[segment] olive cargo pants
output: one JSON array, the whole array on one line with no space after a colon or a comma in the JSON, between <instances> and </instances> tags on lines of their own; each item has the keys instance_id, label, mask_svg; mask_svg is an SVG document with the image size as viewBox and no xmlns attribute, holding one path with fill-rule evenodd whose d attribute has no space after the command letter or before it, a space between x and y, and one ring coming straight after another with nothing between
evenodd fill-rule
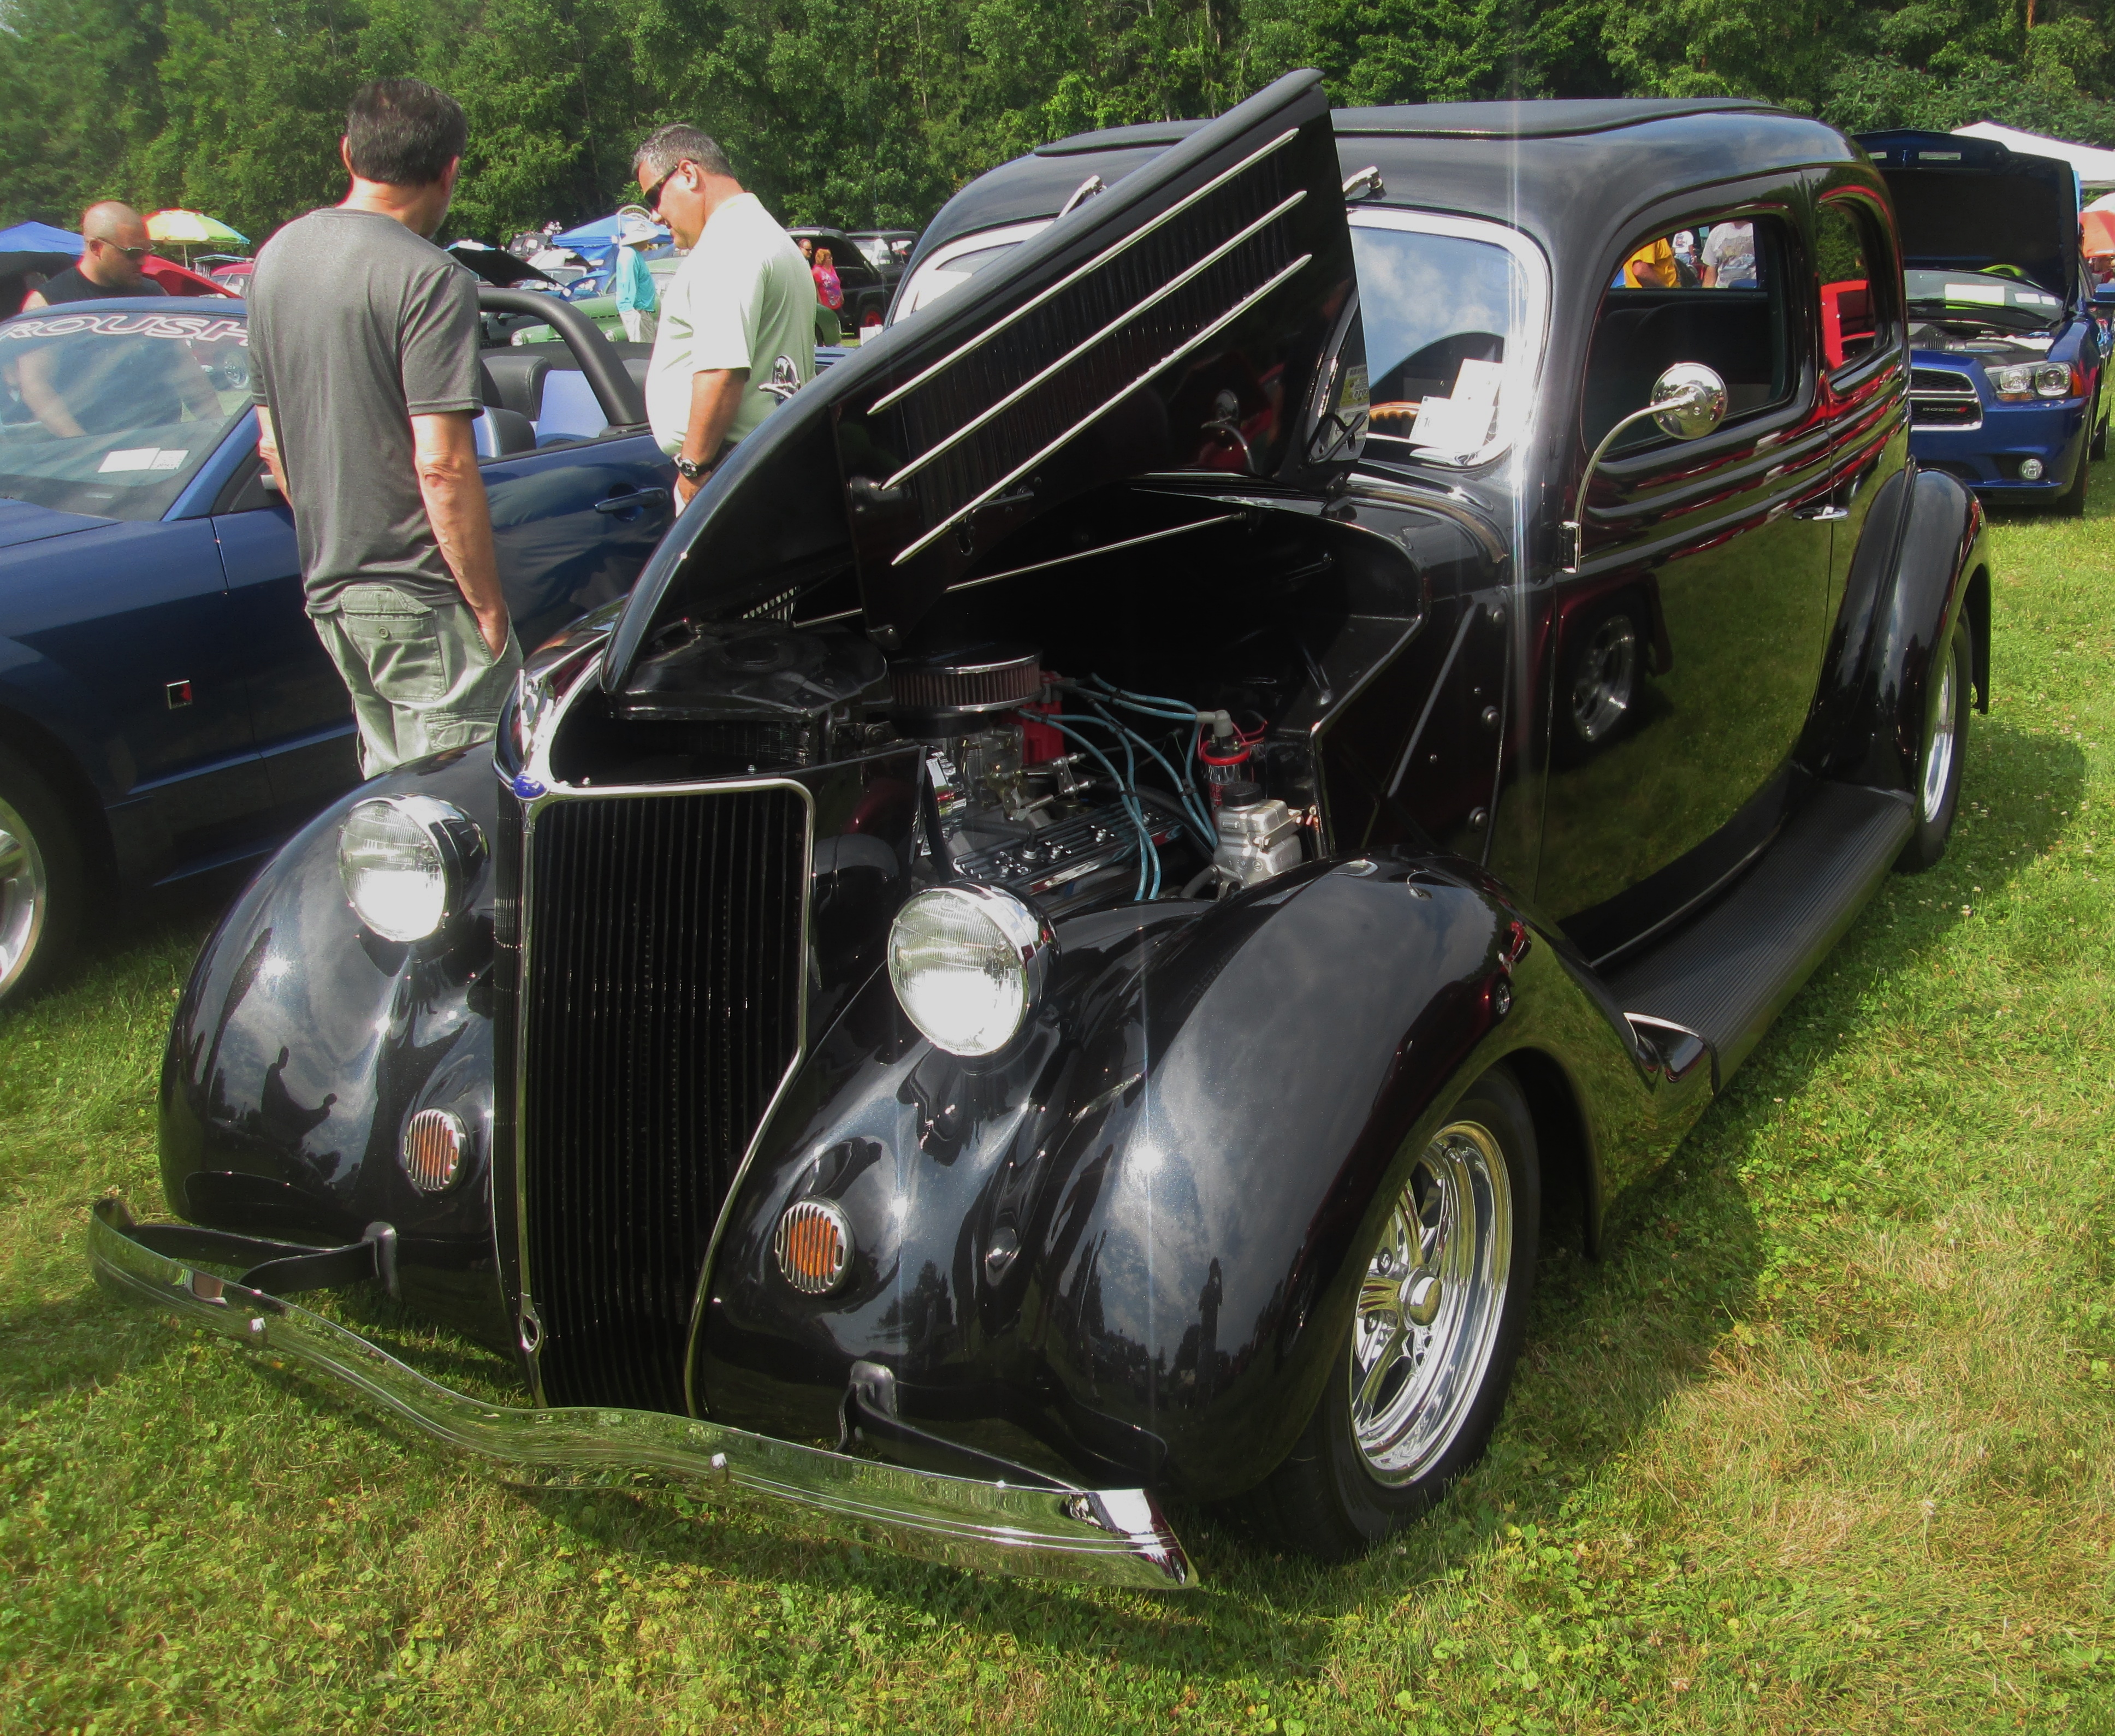
<instances>
[{"instance_id":1,"label":"olive cargo pants","mask_svg":"<svg viewBox=\"0 0 2115 1736\"><path fill-rule=\"evenodd\" d=\"M490 739L522 660L511 631L505 656L494 659L468 604L459 599L430 604L386 582L348 586L329 611L314 617L314 628L346 683L358 725L362 773L370 778L411 760Z\"/></svg>"}]
</instances>

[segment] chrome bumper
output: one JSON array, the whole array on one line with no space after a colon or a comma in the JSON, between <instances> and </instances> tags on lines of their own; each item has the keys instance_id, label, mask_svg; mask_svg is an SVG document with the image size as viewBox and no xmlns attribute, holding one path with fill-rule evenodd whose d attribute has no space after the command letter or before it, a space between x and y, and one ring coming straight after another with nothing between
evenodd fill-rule
<instances>
[{"instance_id":1,"label":"chrome bumper","mask_svg":"<svg viewBox=\"0 0 2115 1736\"><path fill-rule=\"evenodd\" d=\"M1187 1556L1147 1490L1021 1488L906 1469L670 1414L600 1408L534 1409L489 1405L438 1385L358 1335L288 1302L159 1255L132 1238L135 1222L121 1201L106 1197L94 1206L87 1248L94 1277L112 1296L224 1334L275 1359L305 1363L453 1446L503 1463L544 1467L651 1471L690 1478L728 1497L780 1500L880 1535L870 1540L918 1558L989 1572L1162 1591L1194 1585Z\"/></svg>"}]
</instances>

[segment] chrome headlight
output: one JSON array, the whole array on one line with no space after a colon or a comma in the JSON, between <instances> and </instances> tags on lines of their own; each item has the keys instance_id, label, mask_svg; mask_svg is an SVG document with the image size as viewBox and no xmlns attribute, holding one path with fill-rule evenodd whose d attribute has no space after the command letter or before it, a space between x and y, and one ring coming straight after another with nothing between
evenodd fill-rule
<instances>
[{"instance_id":1,"label":"chrome headlight","mask_svg":"<svg viewBox=\"0 0 2115 1736\"><path fill-rule=\"evenodd\" d=\"M894 921L888 941L888 971L900 1003L917 1029L938 1049L971 1058L992 1054L1012 1040L1041 997L1057 944L1047 925L1025 902L1002 889L962 882L920 892L906 902Z\"/></svg>"},{"instance_id":2,"label":"chrome headlight","mask_svg":"<svg viewBox=\"0 0 2115 1736\"><path fill-rule=\"evenodd\" d=\"M2065 364L2044 363L2036 365L2033 371L2034 389L2037 395L2050 398L2059 398L2073 395L2071 368Z\"/></svg>"},{"instance_id":3,"label":"chrome headlight","mask_svg":"<svg viewBox=\"0 0 2115 1736\"><path fill-rule=\"evenodd\" d=\"M399 796L362 801L351 809L340 827L338 855L341 874L350 902L363 924L380 938L397 942L412 942L430 936L464 908L466 891L484 852L484 838L475 822L451 804L427 796Z\"/></svg>"},{"instance_id":4,"label":"chrome headlight","mask_svg":"<svg viewBox=\"0 0 2115 1736\"><path fill-rule=\"evenodd\" d=\"M2016 364L1985 369L1985 372L1994 393L2001 398L2016 398L2030 397L2035 390L2034 378L2036 370L2032 365Z\"/></svg>"}]
</instances>

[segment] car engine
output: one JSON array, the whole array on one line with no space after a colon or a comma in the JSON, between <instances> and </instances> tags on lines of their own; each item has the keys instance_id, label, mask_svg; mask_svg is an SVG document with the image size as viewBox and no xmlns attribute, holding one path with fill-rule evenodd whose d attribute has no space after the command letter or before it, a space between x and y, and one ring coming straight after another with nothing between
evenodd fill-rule
<instances>
[{"instance_id":1,"label":"car engine","mask_svg":"<svg viewBox=\"0 0 2115 1736\"><path fill-rule=\"evenodd\" d=\"M1303 858L1298 827L1287 806L1239 774L1255 745L1226 711L1199 711L1179 700L1125 691L1092 676L1077 682L1044 672L1035 650L998 645L894 666L892 718L900 731L924 742L934 806L929 829L944 841L948 875L1009 889L1051 909L1128 889L1139 900L1176 894L1171 865L1187 869L1178 895L1190 897L1254 884L1294 866Z\"/></svg>"},{"instance_id":2,"label":"car engine","mask_svg":"<svg viewBox=\"0 0 2115 1736\"><path fill-rule=\"evenodd\" d=\"M885 663L873 645L854 635L806 631L769 620L688 627L644 660L602 728L591 714L578 718L557 769L581 782L762 774L858 754L887 739L918 742L925 767L920 855L938 876L1002 887L1054 912L1092 901L1223 895L1285 873L1305 858L1301 826L1285 801L1269 795L1259 773L1263 719L1197 708L1180 699L1126 691L1092 674L1075 679L1045 669L1035 648L992 643Z\"/></svg>"}]
</instances>

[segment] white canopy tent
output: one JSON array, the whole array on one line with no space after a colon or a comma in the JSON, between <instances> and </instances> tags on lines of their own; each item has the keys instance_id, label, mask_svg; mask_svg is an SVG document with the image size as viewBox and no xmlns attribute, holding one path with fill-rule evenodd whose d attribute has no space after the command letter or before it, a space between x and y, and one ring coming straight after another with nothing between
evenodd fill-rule
<instances>
[{"instance_id":1,"label":"white canopy tent","mask_svg":"<svg viewBox=\"0 0 2115 1736\"><path fill-rule=\"evenodd\" d=\"M2071 143L1986 121L1953 129L1954 134L1996 141L2018 153L2057 158L2071 163L2084 187L2096 189L2115 188L2115 151Z\"/></svg>"}]
</instances>

